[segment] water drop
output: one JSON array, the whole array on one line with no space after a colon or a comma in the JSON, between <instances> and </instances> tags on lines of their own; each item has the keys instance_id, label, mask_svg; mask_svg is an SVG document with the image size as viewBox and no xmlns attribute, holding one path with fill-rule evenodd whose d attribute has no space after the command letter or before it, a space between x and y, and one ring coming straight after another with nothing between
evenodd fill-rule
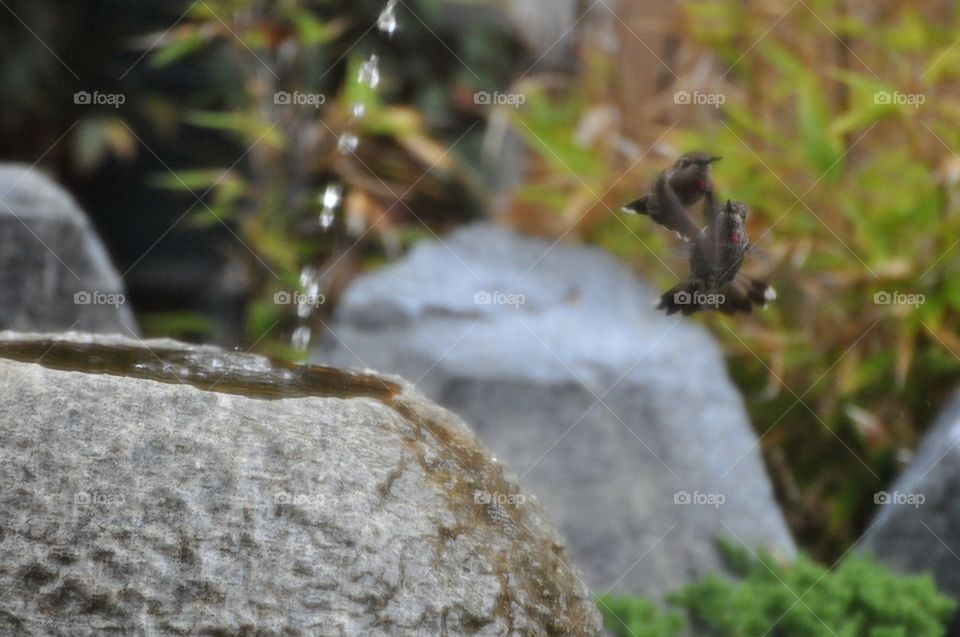
<instances>
[{"instance_id":1,"label":"water drop","mask_svg":"<svg viewBox=\"0 0 960 637\"><path fill-rule=\"evenodd\" d=\"M294 347L300 350L305 350L310 342L312 334L310 328L302 325L295 329L291 338L291 342Z\"/></svg>"},{"instance_id":2,"label":"water drop","mask_svg":"<svg viewBox=\"0 0 960 637\"><path fill-rule=\"evenodd\" d=\"M320 203L324 209L336 209L340 204L342 200L342 195L343 189L341 184L337 183L331 183L326 188L321 196Z\"/></svg>"},{"instance_id":3,"label":"water drop","mask_svg":"<svg viewBox=\"0 0 960 637\"><path fill-rule=\"evenodd\" d=\"M299 278L300 286L303 288L307 288L318 281L319 275L317 268L310 266L305 266L301 271Z\"/></svg>"},{"instance_id":4,"label":"water drop","mask_svg":"<svg viewBox=\"0 0 960 637\"><path fill-rule=\"evenodd\" d=\"M376 54L372 54L360 67L358 75L358 83L365 84L374 89L378 86L380 81L379 62L379 58Z\"/></svg>"},{"instance_id":5,"label":"water drop","mask_svg":"<svg viewBox=\"0 0 960 637\"><path fill-rule=\"evenodd\" d=\"M342 185L338 183L331 183L326 188L320 197L320 203L322 207L319 219L320 224L323 229L328 229L333 223L335 219L335 213L342 201L343 191Z\"/></svg>"},{"instance_id":6,"label":"water drop","mask_svg":"<svg viewBox=\"0 0 960 637\"><path fill-rule=\"evenodd\" d=\"M319 221L321 228L325 230L330 228L333 224L335 220L335 213L331 210L325 209L320 213Z\"/></svg>"},{"instance_id":7,"label":"water drop","mask_svg":"<svg viewBox=\"0 0 960 637\"><path fill-rule=\"evenodd\" d=\"M391 37L397 29L396 7L399 0L388 0L387 4L379 16L377 24L380 31Z\"/></svg>"},{"instance_id":8,"label":"water drop","mask_svg":"<svg viewBox=\"0 0 960 637\"><path fill-rule=\"evenodd\" d=\"M365 117L366 113L366 105L362 102L354 102L351 108L353 116L357 119L361 119Z\"/></svg>"},{"instance_id":9,"label":"water drop","mask_svg":"<svg viewBox=\"0 0 960 637\"><path fill-rule=\"evenodd\" d=\"M297 298L297 314L301 319L305 319L312 315L317 306L322 302L322 295L320 294L321 282L321 275L318 268L311 266L305 266L301 271L299 279L300 285L302 292Z\"/></svg>"},{"instance_id":10,"label":"water drop","mask_svg":"<svg viewBox=\"0 0 960 637\"><path fill-rule=\"evenodd\" d=\"M354 133L344 133L340 135L338 142L338 150L343 154L349 154L355 152L359 143L359 138Z\"/></svg>"}]
</instances>

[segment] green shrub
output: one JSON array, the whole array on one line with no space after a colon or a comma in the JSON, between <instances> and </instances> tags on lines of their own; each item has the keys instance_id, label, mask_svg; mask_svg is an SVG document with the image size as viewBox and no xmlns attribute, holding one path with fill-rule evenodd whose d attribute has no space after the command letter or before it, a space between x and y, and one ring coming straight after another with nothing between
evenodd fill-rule
<instances>
[{"instance_id":1,"label":"green shrub","mask_svg":"<svg viewBox=\"0 0 960 637\"><path fill-rule=\"evenodd\" d=\"M606 594L598 597L598 604L604 617L604 625L617 636L642 637L672 637L679 634L685 624L682 614L672 611L663 611L653 601L646 599Z\"/></svg>"},{"instance_id":2,"label":"green shrub","mask_svg":"<svg viewBox=\"0 0 960 637\"><path fill-rule=\"evenodd\" d=\"M930 576L909 576L894 574L868 556L850 555L833 568L826 568L801 555L793 564L782 564L768 556L744 560L745 553L728 550L736 557L731 562L739 572L740 581L732 582L715 575L710 575L670 596L665 610L647 599L605 594L597 600L607 629L619 637L677 637L690 625L696 634L717 637L733 637L767 635L782 637L942 637L955 604L938 592Z\"/></svg>"}]
</instances>

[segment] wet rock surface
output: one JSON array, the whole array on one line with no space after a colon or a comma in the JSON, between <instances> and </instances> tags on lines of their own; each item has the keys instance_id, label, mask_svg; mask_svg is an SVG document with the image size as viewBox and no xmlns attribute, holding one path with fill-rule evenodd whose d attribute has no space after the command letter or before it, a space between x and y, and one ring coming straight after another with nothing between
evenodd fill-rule
<instances>
[{"instance_id":1,"label":"wet rock surface","mask_svg":"<svg viewBox=\"0 0 960 637\"><path fill-rule=\"evenodd\" d=\"M772 491L741 396L729 379L720 349L706 331L690 321L657 313L653 308L658 292L636 281L627 269L599 250L533 240L499 227L479 225L460 230L438 242L420 242L403 260L358 279L342 298L332 335L316 351L313 360L343 367L368 367L402 375L437 402L464 417L494 453L520 474L521 482L541 499L548 515L569 542L571 555L592 587L658 596L725 565L715 543L718 536L792 557L796 550Z\"/></svg>"},{"instance_id":2,"label":"wet rock surface","mask_svg":"<svg viewBox=\"0 0 960 637\"><path fill-rule=\"evenodd\" d=\"M0 634L37 635L599 635L599 619L589 593L567 561L559 536L543 519L539 506L501 465L492 460L463 423L399 379L273 364L263 358L165 341L134 342L117 337L68 335L69 342L6 332L0 338Z\"/></svg>"},{"instance_id":3,"label":"wet rock surface","mask_svg":"<svg viewBox=\"0 0 960 637\"><path fill-rule=\"evenodd\" d=\"M69 194L37 170L21 164L0 163L0 329L46 331L74 330L101 333L137 334L137 327L124 296L124 287L103 245L89 221Z\"/></svg>"}]
</instances>

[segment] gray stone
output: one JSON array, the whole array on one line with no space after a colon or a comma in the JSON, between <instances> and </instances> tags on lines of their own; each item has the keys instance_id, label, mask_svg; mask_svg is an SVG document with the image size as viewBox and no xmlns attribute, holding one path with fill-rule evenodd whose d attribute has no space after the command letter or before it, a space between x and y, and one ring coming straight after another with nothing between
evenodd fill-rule
<instances>
[{"instance_id":1,"label":"gray stone","mask_svg":"<svg viewBox=\"0 0 960 637\"><path fill-rule=\"evenodd\" d=\"M399 374L415 382L424 393L464 417L495 454L520 473L521 481L538 497L569 543L572 557L592 587L659 596L723 565L714 540L721 536L792 556L796 550L773 495L741 397L728 377L721 351L706 331L690 321L657 313L653 308L657 292L637 282L628 270L602 251L524 238L496 226L482 225L464 228L441 242L420 242L403 260L356 280L342 299L332 333L315 354L315 360L342 366L361 366Z\"/></svg>"},{"instance_id":2,"label":"gray stone","mask_svg":"<svg viewBox=\"0 0 960 637\"><path fill-rule=\"evenodd\" d=\"M272 364L260 357L163 341L135 342L116 336L65 335L68 341L5 332L0 341L0 635L250 635L267 636L600 635L599 617L590 593L568 563L558 535L544 520L538 504L518 487L515 477L488 456L462 421L433 404L400 379Z\"/></svg>"},{"instance_id":3,"label":"gray stone","mask_svg":"<svg viewBox=\"0 0 960 637\"><path fill-rule=\"evenodd\" d=\"M909 466L890 488L875 495L878 510L860 547L872 552L882 561L895 570L912 573L931 572L942 590L960 598L960 502L960 410L960 393L956 393L919 445Z\"/></svg>"},{"instance_id":4,"label":"gray stone","mask_svg":"<svg viewBox=\"0 0 960 637\"><path fill-rule=\"evenodd\" d=\"M577 0L512 0L503 4L503 8L514 27L514 31L519 40L524 43L534 64L533 70L554 69L570 69L574 67L576 58L575 54L580 33L577 28L580 24Z\"/></svg>"},{"instance_id":5,"label":"gray stone","mask_svg":"<svg viewBox=\"0 0 960 637\"><path fill-rule=\"evenodd\" d=\"M103 246L87 218L69 194L40 172L23 164L0 164L0 329L52 331L79 330L91 332L136 334L137 328L129 307L125 304L124 287Z\"/></svg>"}]
</instances>

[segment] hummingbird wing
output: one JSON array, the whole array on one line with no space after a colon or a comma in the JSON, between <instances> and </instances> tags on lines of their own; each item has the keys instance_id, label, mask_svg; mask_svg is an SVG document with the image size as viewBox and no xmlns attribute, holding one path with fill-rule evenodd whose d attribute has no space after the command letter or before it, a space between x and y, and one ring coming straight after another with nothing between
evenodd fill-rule
<instances>
[{"instance_id":1,"label":"hummingbird wing","mask_svg":"<svg viewBox=\"0 0 960 637\"><path fill-rule=\"evenodd\" d=\"M703 212L702 212L704 220L707 225L715 225L715 222L718 215L718 210L715 205L712 189L712 187L707 189L704 195Z\"/></svg>"},{"instance_id":2,"label":"hummingbird wing","mask_svg":"<svg viewBox=\"0 0 960 637\"><path fill-rule=\"evenodd\" d=\"M748 245L747 253L762 261L766 261L770 258L769 254L761 247L756 243L750 242Z\"/></svg>"},{"instance_id":3,"label":"hummingbird wing","mask_svg":"<svg viewBox=\"0 0 960 637\"><path fill-rule=\"evenodd\" d=\"M687 213L678 196L670 186L665 173L658 178L654 188L654 192L658 205L655 210L648 211L649 216L659 224L678 233L685 240L690 241L695 239L699 234L700 230Z\"/></svg>"}]
</instances>

